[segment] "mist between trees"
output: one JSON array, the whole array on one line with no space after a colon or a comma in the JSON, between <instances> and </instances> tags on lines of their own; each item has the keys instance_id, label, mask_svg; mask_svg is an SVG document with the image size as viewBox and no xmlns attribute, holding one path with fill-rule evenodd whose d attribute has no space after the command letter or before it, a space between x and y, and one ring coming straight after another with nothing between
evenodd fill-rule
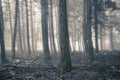
<instances>
[{"instance_id":1,"label":"mist between trees","mask_svg":"<svg viewBox=\"0 0 120 80\"><path fill-rule=\"evenodd\" d=\"M11 63L12 66L13 64L17 59L17 61L22 63L22 61L18 58L28 59L28 61L34 59L39 60L40 58L44 61L38 63L40 64L44 63L43 64L48 66L49 67L51 65L55 67L56 66L57 71L61 73L64 73L72 71L76 67L73 63L75 58L79 55L87 65L88 63L92 64L95 60L97 62L98 58L101 55L108 53L109 55L113 52L114 54L119 53L120 47L120 1L118 0L0 0L0 50L1 58L0 63L1 65L5 65ZM54 64L55 61L51 62L55 59L57 64ZM74 58L73 55L78 55ZM49 65L46 64L51 64Z\"/></svg>"}]
</instances>

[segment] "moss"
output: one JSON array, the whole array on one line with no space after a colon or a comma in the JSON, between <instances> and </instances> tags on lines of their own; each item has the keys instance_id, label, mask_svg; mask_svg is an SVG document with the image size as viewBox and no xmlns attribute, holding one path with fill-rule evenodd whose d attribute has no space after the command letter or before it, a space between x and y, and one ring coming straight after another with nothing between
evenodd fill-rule
<instances>
[{"instance_id":1,"label":"moss","mask_svg":"<svg viewBox=\"0 0 120 80\"><path fill-rule=\"evenodd\" d=\"M65 61L60 63L58 66L58 69L61 74L68 72L70 72L72 69L71 60L67 58L66 60L65 58Z\"/></svg>"},{"instance_id":2,"label":"moss","mask_svg":"<svg viewBox=\"0 0 120 80\"><path fill-rule=\"evenodd\" d=\"M104 64L100 64L99 66L99 70L100 72L104 72L105 70L105 65Z\"/></svg>"},{"instance_id":3,"label":"moss","mask_svg":"<svg viewBox=\"0 0 120 80\"><path fill-rule=\"evenodd\" d=\"M91 54L93 55L90 55L90 61L92 62L96 60L96 58L95 54Z\"/></svg>"}]
</instances>

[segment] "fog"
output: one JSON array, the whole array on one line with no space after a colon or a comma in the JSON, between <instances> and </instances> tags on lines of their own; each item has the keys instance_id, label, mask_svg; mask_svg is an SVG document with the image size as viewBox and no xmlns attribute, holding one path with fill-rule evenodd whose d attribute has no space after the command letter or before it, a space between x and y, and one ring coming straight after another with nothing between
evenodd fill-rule
<instances>
[{"instance_id":1,"label":"fog","mask_svg":"<svg viewBox=\"0 0 120 80\"><path fill-rule=\"evenodd\" d=\"M119 80L120 78L120 62L119 64L120 56L120 0L0 0L0 80Z\"/></svg>"}]
</instances>

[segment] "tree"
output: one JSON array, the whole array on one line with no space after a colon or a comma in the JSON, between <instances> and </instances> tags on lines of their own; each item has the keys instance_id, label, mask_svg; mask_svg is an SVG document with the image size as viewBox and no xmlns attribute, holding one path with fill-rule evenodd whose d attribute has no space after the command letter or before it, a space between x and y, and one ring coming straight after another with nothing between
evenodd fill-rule
<instances>
[{"instance_id":1,"label":"tree","mask_svg":"<svg viewBox=\"0 0 120 80\"><path fill-rule=\"evenodd\" d=\"M72 68L70 55L69 48L69 40L68 27L68 23L67 18L68 20L67 15L67 0L59 0L59 26L60 34L59 32L60 39L59 37L60 41L60 51L61 57L60 58L60 62L59 66L58 66L61 73L67 72L71 71Z\"/></svg>"},{"instance_id":2,"label":"tree","mask_svg":"<svg viewBox=\"0 0 120 80\"><path fill-rule=\"evenodd\" d=\"M8 9L9 12L9 16L10 24L11 34L11 38L12 36L12 31L13 33L12 28L12 21L11 14L11 10L10 1L8 0L8 5L9 11Z\"/></svg>"},{"instance_id":3,"label":"tree","mask_svg":"<svg viewBox=\"0 0 120 80\"><path fill-rule=\"evenodd\" d=\"M27 33L27 43L28 49L28 53L31 54L30 43L29 30L29 24L28 11L28 0L25 0L26 10L26 21Z\"/></svg>"},{"instance_id":4,"label":"tree","mask_svg":"<svg viewBox=\"0 0 120 80\"><path fill-rule=\"evenodd\" d=\"M6 63L7 61L5 52L4 35L3 35L3 29L1 25L1 19L0 19L0 47L1 47L1 61L2 61L2 63ZM0 14L1 15L1 14ZM1 17L1 16L0 17Z\"/></svg>"},{"instance_id":5,"label":"tree","mask_svg":"<svg viewBox=\"0 0 120 80\"><path fill-rule=\"evenodd\" d=\"M54 25L53 16L53 6L52 2L54 1L50 0L50 16L51 20L50 31L51 37L50 35L51 39L52 43L51 41L52 45L51 43L53 52L54 53L58 52L56 51L55 42L54 31L54 27L53 23Z\"/></svg>"},{"instance_id":6,"label":"tree","mask_svg":"<svg viewBox=\"0 0 120 80\"><path fill-rule=\"evenodd\" d=\"M4 30L3 32L4 26L4 25L3 21L4 23L3 19L3 15L2 4L1 0L0 1L0 44L1 50L0 48L1 52L1 59L2 63L6 63L7 61L5 51L4 36Z\"/></svg>"},{"instance_id":7,"label":"tree","mask_svg":"<svg viewBox=\"0 0 120 80\"><path fill-rule=\"evenodd\" d=\"M100 47L102 51L103 49L103 32L102 34L103 30L101 26L100 28Z\"/></svg>"},{"instance_id":8,"label":"tree","mask_svg":"<svg viewBox=\"0 0 120 80\"><path fill-rule=\"evenodd\" d=\"M17 40L18 47L18 51L23 52L22 41L22 37L21 33L22 35L21 31L22 33L21 28L21 17L20 6L19 5L21 4L18 5L19 9L18 7L19 11L18 9L18 25L17 23L18 29L18 42Z\"/></svg>"},{"instance_id":9,"label":"tree","mask_svg":"<svg viewBox=\"0 0 120 80\"><path fill-rule=\"evenodd\" d=\"M49 50L48 37L48 0L41 0L42 16L41 14L41 16L42 20L41 18L42 22L41 25L42 23L42 32L43 46L44 58L45 62L50 60L50 54Z\"/></svg>"},{"instance_id":10,"label":"tree","mask_svg":"<svg viewBox=\"0 0 120 80\"><path fill-rule=\"evenodd\" d=\"M30 0L30 17L31 21L30 19L31 23L30 21L31 25L31 36L32 40L31 38L32 45L32 49L34 53L35 48L34 50L34 30L33 26L34 28L33 21L33 14L32 10L33 12L33 7L32 0Z\"/></svg>"},{"instance_id":11,"label":"tree","mask_svg":"<svg viewBox=\"0 0 120 80\"><path fill-rule=\"evenodd\" d=\"M12 54L13 52L12 58L15 59L15 49L16 41L17 29L18 18L19 14L18 16L19 8L19 0L16 0L15 9L15 19L14 23L15 21L14 26L14 30L12 38Z\"/></svg>"},{"instance_id":12,"label":"tree","mask_svg":"<svg viewBox=\"0 0 120 80\"><path fill-rule=\"evenodd\" d=\"M21 20L22 28L22 32L23 44L23 50L26 51L27 50L26 39L26 34L24 33L26 33L25 20L25 14L24 9L25 11L24 6L24 1L22 1L21 6Z\"/></svg>"},{"instance_id":13,"label":"tree","mask_svg":"<svg viewBox=\"0 0 120 80\"><path fill-rule=\"evenodd\" d=\"M114 49L113 38L113 28L110 24L110 35L109 33L110 39L110 47L112 51Z\"/></svg>"},{"instance_id":14,"label":"tree","mask_svg":"<svg viewBox=\"0 0 120 80\"><path fill-rule=\"evenodd\" d=\"M92 18L91 15L92 17L92 0L84 0L84 9L83 22L83 34L85 49L85 51L88 55L91 61L95 60L94 52L92 40L92 34L91 29L92 25L91 27L92 20L91 22Z\"/></svg>"},{"instance_id":15,"label":"tree","mask_svg":"<svg viewBox=\"0 0 120 80\"><path fill-rule=\"evenodd\" d=\"M95 36L95 52L98 53L99 52L98 41L98 7L97 3L98 5L98 0L94 0L94 24Z\"/></svg>"}]
</instances>

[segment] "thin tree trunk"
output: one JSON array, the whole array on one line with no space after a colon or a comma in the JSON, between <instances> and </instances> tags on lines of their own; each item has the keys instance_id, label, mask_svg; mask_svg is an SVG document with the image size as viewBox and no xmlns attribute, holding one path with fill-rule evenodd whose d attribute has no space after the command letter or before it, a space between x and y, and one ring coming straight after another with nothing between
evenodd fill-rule
<instances>
[{"instance_id":1,"label":"thin tree trunk","mask_svg":"<svg viewBox=\"0 0 120 80\"><path fill-rule=\"evenodd\" d=\"M18 8L19 2L19 0L16 0L15 13L15 19L14 23L15 21L14 26L14 30L12 40L12 54L13 52L12 58L15 59L15 49L16 41L17 29L18 17L18 12L19 6Z\"/></svg>"},{"instance_id":2,"label":"thin tree trunk","mask_svg":"<svg viewBox=\"0 0 120 80\"><path fill-rule=\"evenodd\" d=\"M57 6L56 11L56 25L57 37L57 42L58 52L59 54L60 49L60 45L59 47L60 43L59 38L59 32L60 34L59 29L59 10L58 12L59 8L59 0L56 1Z\"/></svg>"},{"instance_id":3,"label":"thin tree trunk","mask_svg":"<svg viewBox=\"0 0 120 80\"><path fill-rule=\"evenodd\" d=\"M110 47L112 51L114 49L113 40L113 29L111 25L110 26Z\"/></svg>"},{"instance_id":4,"label":"thin tree trunk","mask_svg":"<svg viewBox=\"0 0 120 80\"><path fill-rule=\"evenodd\" d=\"M82 51L81 39L82 38L80 34L80 31L78 35L79 36L78 39L78 46L79 52Z\"/></svg>"},{"instance_id":5,"label":"thin tree trunk","mask_svg":"<svg viewBox=\"0 0 120 80\"><path fill-rule=\"evenodd\" d=\"M33 53L35 51L34 46L34 38L33 40L34 36L33 38L34 34L34 30L33 26L34 28L33 23L33 12L32 14L33 8L32 1L30 0L30 6L31 4L30 9L30 15L31 23L30 21L31 25L31 36L32 48Z\"/></svg>"},{"instance_id":6,"label":"thin tree trunk","mask_svg":"<svg viewBox=\"0 0 120 80\"><path fill-rule=\"evenodd\" d=\"M12 39L12 31L13 33L12 26L12 21L11 14L11 10L10 1L8 0L8 2L9 14L10 25L11 37Z\"/></svg>"},{"instance_id":7,"label":"thin tree trunk","mask_svg":"<svg viewBox=\"0 0 120 80\"><path fill-rule=\"evenodd\" d=\"M49 31L48 29L49 35L48 34L49 38L49 44L50 52L53 53L54 53L53 44L51 43L53 43L52 39L51 35L52 37L51 30L51 23L50 14L49 17L48 23L49 29L48 27Z\"/></svg>"},{"instance_id":8,"label":"thin tree trunk","mask_svg":"<svg viewBox=\"0 0 120 80\"><path fill-rule=\"evenodd\" d=\"M102 31L103 33L101 26L100 29L100 44L101 50L103 50L103 46L102 43L103 45L103 40Z\"/></svg>"},{"instance_id":9,"label":"thin tree trunk","mask_svg":"<svg viewBox=\"0 0 120 80\"><path fill-rule=\"evenodd\" d=\"M21 14L22 20L21 18L22 22L21 20L22 27L22 31L23 43L23 47L25 48L23 48L25 52L27 50L26 41L26 33L25 35L26 29L24 19L25 15L24 17L24 4L23 6L24 2L23 0L22 2L21 8L22 6L21 11L22 16Z\"/></svg>"},{"instance_id":10,"label":"thin tree trunk","mask_svg":"<svg viewBox=\"0 0 120 80\"><path fill-rule=\"evenodd\" d=\"M75 23L73 22L72 30L73 29L72 33L73 31L72 40L73 51L75 51L76 46L76 42L75 38L76 40L76 35L74 34L76 34L75 30L74 26L75 28Z\"/></svg>"},{"instance_id":11,"label":"thin tree trunk","mask_svg":"<svg viewBox=\"0 0 120 80\"><path fill-rule=\"evenodd\" d=\"M25 0L26 10L26 21L27 33L27 41L28 53L31 54L30 43L30 42L29 29L29 20L28 15L29 17L28 12L28 0Z\"/></svg>"},{"instance_id":12,"label":"thin tree trunk","mask_svg":"<svg viewBox=\"0 0 120 80\"><path fill-rule=\"evenodd\" d=\"M19 9L18 7L18 26L17 24L18 28L18 50L21 52L23 52L22 42L21 29L21 22L20 18L21 20L20 16L21 18L20 14L21 16L20 11L20 6L19 5L21 4L18 5Z\"/></svg>"},{"instance_id":13,"label":"thin tree trunk","mask_svg":"<svg viewBox=\"0 0 120 80\"><path fill-rule=\"evenodd\" d=\"M56 47L55 42L54 31L54 27L53 23L54 25L53 20L53 9L52 11L53 7L52 2L54 1L50 0L50 6L51 18L51 34L52 40L53 50L55 54L56 52Z\"/></svg>"}]
</instances>

